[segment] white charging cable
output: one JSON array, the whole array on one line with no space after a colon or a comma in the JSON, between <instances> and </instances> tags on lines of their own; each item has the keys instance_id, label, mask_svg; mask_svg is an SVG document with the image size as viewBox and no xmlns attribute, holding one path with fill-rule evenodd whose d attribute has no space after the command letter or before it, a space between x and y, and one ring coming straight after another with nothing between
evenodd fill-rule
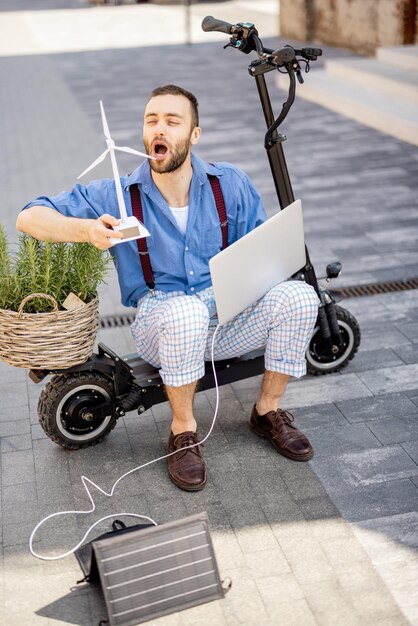
<instances>
[{"instance_id":1,"label":"white charging cable","mask_svg":"<svg viewBox=\"0 0 418 626\"><path fill-rule=\"evenodd\" d=\"M35 527L30 535L29 544L29 548L32 555L40 559L48 561L58 560L66 557L75 552L84 542L92 530L103 521L110 518L126 516L140 518L148 521L155 525L159 525L153 519L147 516L127 512L111 514L101 518L90 526L80 541L76 546L64 553L56 556L44 556L36 552L33 548L33 541L36 533L43 524L52 518L64 515L75 514L81 514L85 515L93 513L96 507L92 496L88 486L89 484L106 496L112 497L118 484L126 477L131 474L152 464L178 453L179 449L168 454L159 457L134 468L118 478L111 488L110 492L106 492L91 480L85 476L81 476L81 480L91 503L91 509L85 510L60 511L49 515L40 521ZM214 346L216 335L220 326L219 324L215 330L212 340L211 349L211 358L215 384L216 394L216 399L215 410L211 425L209 430L205 437L200 442L183 447L181 450L187 450L202 444L208 439L212 432L216 421L219 404L219 390L214 359Z\"/></svg>"}]
</instances>

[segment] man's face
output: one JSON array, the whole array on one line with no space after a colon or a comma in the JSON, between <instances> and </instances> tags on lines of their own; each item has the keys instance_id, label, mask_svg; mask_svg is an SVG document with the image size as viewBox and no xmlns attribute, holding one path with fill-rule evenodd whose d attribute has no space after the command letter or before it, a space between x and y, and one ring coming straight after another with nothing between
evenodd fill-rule
<instances>
[{"instance_id":1,"label":"man's face","mask_svg":"<svg viewBox=\"0 0 418 626\"><path fill-rule=\"evenodd\" d=\"M167 95L152 97L146 107L144 115L143 140L147 154L154 156L156 160L150 160L150 166L155 173L167 173L172 172L179 168L189 156L191 144L196 143L200 135L200 129L192 127L192 116L191 105L188 99L181 95Z\"/></svg>"}]
</instances>

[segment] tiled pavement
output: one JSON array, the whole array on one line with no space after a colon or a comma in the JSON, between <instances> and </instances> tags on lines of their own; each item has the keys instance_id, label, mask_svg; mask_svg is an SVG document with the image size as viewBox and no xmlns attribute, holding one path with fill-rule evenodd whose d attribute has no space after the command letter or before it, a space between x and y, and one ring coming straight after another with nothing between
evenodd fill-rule
<instances>
[{"instance_id":1,"label":"tiled pavement","mask_svg":"<svg viewBox=\"0 0 418 626\"><path fill-rule=\"evenodd\" d=\"M418 380L418 292L410 291L344 301L343 305L359 318L363 336L360 352L343 373L291 382L284 400L316 447L314 460L300 465L276 455L268 444L250 434L245 424L259 383L258 377L222 387L219 421L204 450L210 477L204 491L188 495L168 482L163 462L124 479L111 500L96 495L97 511L92 518L60 520L40 532L39 550L62 552L79 540L85 527L103 515L127 509L150 516L162 522L204 510L208 512L221 574L233 578L233 587L225 599L155 621L156 626L224 624L291 625L418 624ZM114 137L122 143L139 147L139 122L143 100L156 83L177 82L196 91L200 99L204 136L198 153L209 160L230 160L250 172L271 212L275 210L274 194L260 140L263 130L253 86L246 72L247 58L222 49L219 43L200 43L193 46L161 46L41 55L1 56L0 75L2 87L1 218L11 234L18 208L36 194L66 188L102 148L97 100L103 97ZM163 453L169 425L168 405L158 405L139 418L133 412L123 419L107 440L93 449L69 453L47 440L37 422L36 407L40 389L28 381L25 372L0 364L1 510L2 529L0 587L1 624L97 624L105 609L97 591L87 586L73 588L80 574L73 556L58 562L43 562L30 557L27 540L35 524L46 514L64 509L89 507L79 479L83 473L107 490L122 472ZM339 285L418 276L416 203L418 150L306 102L298 101L285 128L290 140L285 146L296 194L304 200L307 243L318 268L338 257L346 268ZM120 353L133 352L128 328L102 330L99 337ZM200 431L205 433L213 415L214 391L198 393L196 405ZM101 291L101 310L104 315L121 310L113 279ZM207 11L229 20L229 2ZM110 8L116 21L123 19L123 9ZM132 162L121 160L122 168L133 168Z\"/></svg>"}]
</instances>

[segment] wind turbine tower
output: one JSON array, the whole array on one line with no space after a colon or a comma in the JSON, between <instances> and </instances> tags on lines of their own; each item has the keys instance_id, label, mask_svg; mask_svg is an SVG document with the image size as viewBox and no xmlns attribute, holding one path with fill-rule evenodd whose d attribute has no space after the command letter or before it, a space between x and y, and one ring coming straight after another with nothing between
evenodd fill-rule
<instances>
[{"instance_id":1,"label":"wind turbine tower","mask_svg":"<svg viewBox=\"0 0 418 626\"><path fill-rule=\"evenodd\" d=\"M115 150L152 159L156 158L146 154L125 146L120 147L115 145L114 141L111 137L103 105L100 99L100 105L104 134L106 139L107 149L84 171L76 178L79 179L94 168L106 158L109 153L114 178L121 223L113 228L123 233L123 239L109 239L114 244L122 243L136 239L149 236L150 234L143 224L134 216L128 216L122 190L115 152Z\"/></svg>"}]
</instances>

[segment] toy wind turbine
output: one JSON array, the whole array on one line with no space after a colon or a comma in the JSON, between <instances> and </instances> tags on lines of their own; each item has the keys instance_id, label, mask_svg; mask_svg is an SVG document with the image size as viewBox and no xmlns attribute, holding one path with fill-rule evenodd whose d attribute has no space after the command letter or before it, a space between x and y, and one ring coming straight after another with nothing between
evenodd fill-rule
<instances>
[{"instance_id":1,"label":"toy wind turbine","mask_svg":"<svg viewBox=\"0 0 418 626\"><path fill-rule=\"evenodd\" d=\"M100 105L104 134L106 139L107 149L81 174L76 178L79 179L94 168L106 158L108 153L110 156L115 184L120 215L122 223L112 228L123 233L124 239L110 239L112 244L116 244L125 242L140 238L149 236L150 234L142 223L134 216L128 216L122 190L118 168L115 154L115 150L145 157L151 159L156 158L125 146L122 147L116 146L114 141L111 137L102 101L100 101Z\"/></svg>"}]
</instances>

